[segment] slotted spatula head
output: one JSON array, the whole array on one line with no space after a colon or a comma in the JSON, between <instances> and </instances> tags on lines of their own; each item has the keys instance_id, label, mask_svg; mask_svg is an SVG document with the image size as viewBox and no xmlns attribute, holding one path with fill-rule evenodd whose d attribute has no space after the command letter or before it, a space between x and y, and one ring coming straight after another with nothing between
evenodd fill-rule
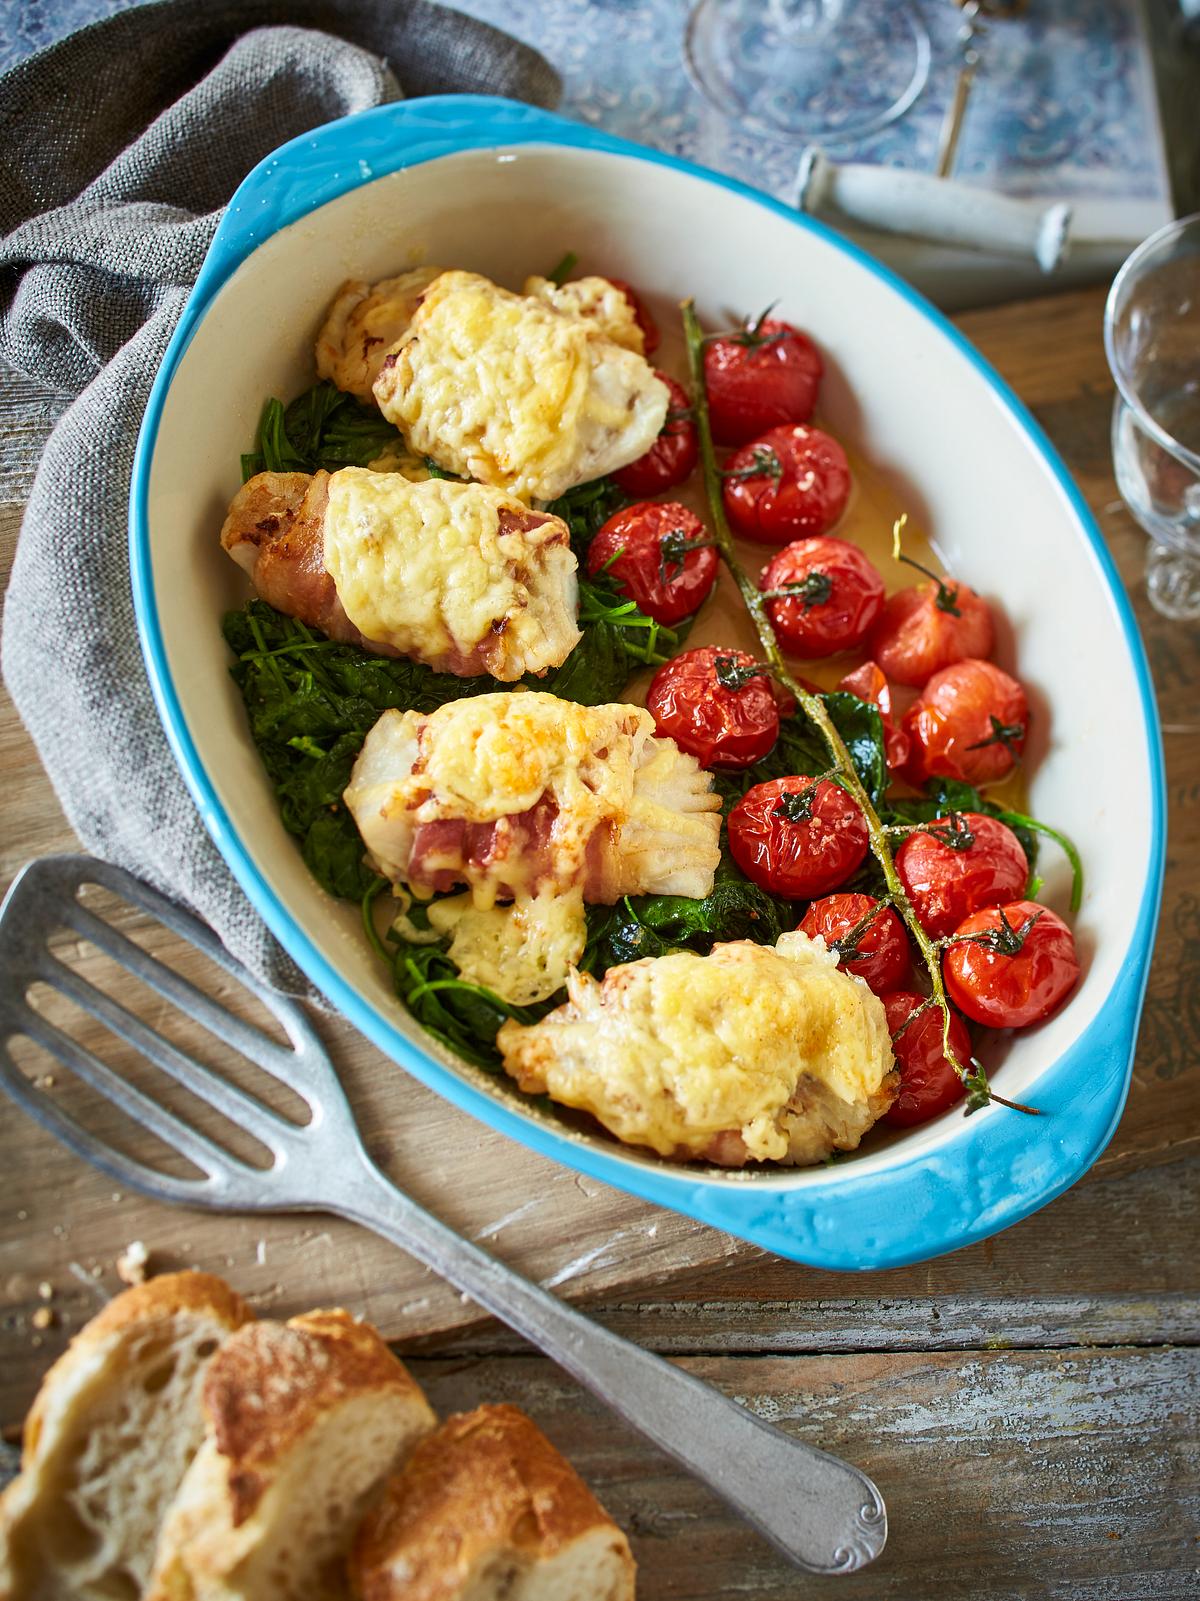
<instances>
[{"instance_id":1,"label":"slotted spatula head","mask_svg":"<svg viewBox=\"0 0 1200 1601\"><path fill-rule=\"evenodd\" d=\"M326 1206L334 1175L367 1160L344 1093L324 1048L299 1004L265 986L237 962L205 924L129 873L86 856L62 855L33 860L16 877L0 910L0 1084L43 1127L115 1179L154 1198L211 1208L275 1210ZM89 942L178 1011L302 1099L311 1115L303 1125L287 1118L227 1076L199 1062L88 980L51 950L50 939L65 929ZM44 984L100 1023L164 1075L266 1148L272 1161L260 1168L246 1161L76 1040L31 1002L31 990ZM233 1013L83 904L80 891L93 884L160 921L245 987L279 1023L291 1044L284 1046ZM21 1035L52 1055L69 1073L188 1162L200 1175L192 1179L163 1172L128 1154L66 1110L46 1085L21 1070L12 1046Z\"/></svg>"}]
</instances>

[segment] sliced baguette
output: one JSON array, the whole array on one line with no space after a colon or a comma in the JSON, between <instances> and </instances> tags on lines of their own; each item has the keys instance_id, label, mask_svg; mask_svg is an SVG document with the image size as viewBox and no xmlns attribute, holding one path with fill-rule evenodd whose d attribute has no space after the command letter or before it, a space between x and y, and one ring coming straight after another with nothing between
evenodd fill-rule
<instances>
[{"instance_id":1,"label":"sliced baguette","mask_svg":"<svg viewBox=\"0 0 1200 1601\"><path fill-rule=\"evenodd\" d=\"M0 1498L0 1601L137 1601L149 1576L160 1520L204 1434L200 1391L207 1365L225 1338L252 1318L252 1313L224 1281L206 1274L187 1272L157 1277L118 1296L80 1332L46 1376L25 1425L21 1473Z\"/></svg>"},{"instance_id":2,"label":"sliced baguette","mask_svg":"<svg viewBox=\"0 0 1200 1601\"><path fill-rule=\"evenodd\" d=\"M365 1510L387 1476L437 1421L419 1387L374 1331L341 1310L311 1312L284 1324L261 1321L228 1340L210 1367L203 1392L207 1431L164 1524L147 1601L333 1601L346 1597L345 1559Z\"/></svg>"},{"instance_id":3,"label":"sliced baguette","mask_svg":"<svg viewBox=\"0 0 1200 1601\"><path fill-rule=\"evenodd\" d=\"M527 1417L509 1405L494 1405L452 1417L418 1447L403 1470L390 1480L379 1506L366 1518L350 1561L351 1586L359 1601L626 1601L635 1594L635 1564L626 1539L570 1465Z\"/></svg>"}]
</instances>

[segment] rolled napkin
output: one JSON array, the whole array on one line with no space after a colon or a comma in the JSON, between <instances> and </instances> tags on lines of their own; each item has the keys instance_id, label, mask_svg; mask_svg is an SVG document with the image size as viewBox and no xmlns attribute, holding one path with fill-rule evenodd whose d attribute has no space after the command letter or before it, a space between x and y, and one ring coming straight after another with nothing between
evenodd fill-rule
<instances>
[{"instance_id":1,"label":"rolled napkin","mask_svg":"<svg viewBox=\"0 0 1200 1601\"><path fill-rule=\"evenodd\" d=\"M234 954L267 982L296 993L308 986L249 904L208 836L171 755L146 678L134 619L127 554L127 502L135 443L151 384L229 196L251 167L283 142L332 119L412 94L461 91L500 94L552 107L561 92L558 77L538 53L484 24L423 0L165 0L125 12L71 36L0 76L0 229L0 358L57 394L75 397L48 440L26 512L3 613L2 673L68 818L86 849L144 877L207 920Z\"/></svg>"}]
</instances>

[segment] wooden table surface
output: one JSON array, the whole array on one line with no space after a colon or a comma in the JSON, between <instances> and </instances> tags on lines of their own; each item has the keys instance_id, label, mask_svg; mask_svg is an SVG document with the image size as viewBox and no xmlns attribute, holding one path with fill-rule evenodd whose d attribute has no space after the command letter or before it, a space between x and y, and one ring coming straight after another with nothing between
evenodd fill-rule
<instances>
[{"instance_id":1,"label":"wooden table surface","mask_svg":"<svg viewBox=\"0 0 1200 1601\"><path fill-rule=\"evenodd\" d=\"M320 1025L363 1113L372 1148L448 1219L563 1293L587 1297L598 1319L686 1365L774 1422L861 1463L884 1489L893 1529L885 1555L866 1573L841 1581L807 1580L550 1365L399 1255L325 1219L222 1220L165 1211L116 1192L5 1105L0 1213L0 1423L10 1438L46 1363L103 1298L119 1288L113 1261L130 1239L144 1238L158 1268L193 1263L227 1274L265 1316L339 1299L395 1336L441 1411L507 1398L523 1405L571 1457L632 1536L648 1601L841 1593L849 1597L1045 1597L1118 1601L1200 1595L1200 750L1200 635L1150 612L1140 587L1145 540L1117 499L1109 453L1111 390L1100 340L1102 293L1093 291L964 315L958 323L1015 386L1054 439L1100 520L1147 638L1164 722L1170 809L1167 891L1129 1107L1109 1150L1089 1176L1050 1207L992 1241L928 1264L855 1278L807 1270L600 1188L508 1145L407 1081L337 1021ZM30 856L76 846L8 702L0 706L0 883ZM0 558L6 576L36 455L59 407L26 380L0 374ZM51 1328L34 1327L39 1305L53 1311Z\"/></svg>"}]
</instances>

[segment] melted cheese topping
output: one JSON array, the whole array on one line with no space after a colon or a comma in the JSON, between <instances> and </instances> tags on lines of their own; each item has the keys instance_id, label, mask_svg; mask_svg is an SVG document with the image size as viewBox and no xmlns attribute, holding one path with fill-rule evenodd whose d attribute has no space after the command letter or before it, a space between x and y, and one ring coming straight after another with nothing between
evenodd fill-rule
<instances>
[{"instance_id":1,"label":"melted cheese topping","mask_svg":"<svg viewBox=\"0 0 1200 1601\"><path fill-rule=\"evenodd\" d=\"M522 288L526 296L542 301L562 313L586 319L594 324L607 339L640 355L644 354L644 337L632 304L624 292L605 278L593 276L570 280L560 285L539 276L530 276Z\"/></svg>"},{"instance_id":2,"label":"melted cheese topping","mask_svg":"<svg viewBox=\"0 0 1200 1601\"><path fill-rule=\"evenodd\" d=\"M761 1160L814 1159L805 1129L797 1130L806 1082L820 1087L823 1132L831 1120L834 1131L822 1144L854 1144L892 1098L885 1083L894 1063L883 1007L864 983L841 972L823 942L795 932L782 937L774 949L745 942L717 945L707 958L683 951L611 969L602 982L574 972L568 983L569 1001L533 1027L507 1022L497 1038L507 1069L526 1091L547 1092L557 1100L591 1112L622 1140L671 1156L709 1154L715 1141L735 1133L751 1158Z\"/></svg>"},{"instance_id":3,"label":"melted cheese topping","mask_svg":"<svg viewBox=\"0 0 1200 1601\"><path fill-rule=\"evenodd\" d=\"M385 416L403 430L413 451L430 456L448 471L505 489L526 499L551 500L568 489L626 465L649 449L665 421L670 394L641 356L602 337L596 325L587 319L563 314L538 301L509 293L477 274L455 271L442 273L424 295L409 328L385 360L373 390Z\"/></svg>"},{"instance_id":4,"label":"melted cheese topping","mask_svg":"<svg viewBox=\"0 0 1200 1601\"><path fill-rule=\"evenodd\" d=\"M587 934L582 892L577 888L563 892L545 891L535 897L522 896L510 905L477 908L468 894L433 902L428 908L429 925L439 932L454 934L447 953L465 981L484 986L514 1005L528 1005L548 998L564 985L570 972L583 954Z\"/></svg>"},{"instance_id":5,"label":"melted cheese topping","mask_svg":"<svg viewBox=\"0 0 1200 1601\"><path fill-rule=\"evenodd\" d=\"M503 641L504 663L493 664L494 676L511 679L561 663L581 637L574 621L576 564L565 525L555 518L529 531L500 531L500 512L505 509L525 518L529 510L513 497L491 487L434 479L415 484L400 474L346 467L330 476L324 526L324 561L347 617L364 636L430 663L466 658L484 642ZM566 628L553 626L558 610L566 614Z\"/></svg>"},{"instance_id":6,"label":"melted cheese topping","mask_svg":"<svg viewBox=\"0 0 1200 1601\"><path fill-rule=\"evenodd\" d=\"M571 888L585 882L589 900L612 902L624 894L669 893L702 897L710 892L720 856L720 802L695 760L654 734L653 718L642 708L621 704L587 707L540 692L488 693L448 703L431 713L385 711L365 739L344 796L374 863L395 884L408 884L417 828L448 820L468 826L496 824L503 835L506 820L530 813L545 799L552 803L541 816L534 880L511 839L528 839L529 822L515 824L490 857L463 865L460 840L451 840L445 860L424 857L418 877L427 885L432 871L454 869L469 883L475 906L492 906L502 889Z\"/></svg>"},{"instance_id":7,"label":"melted cheese topping","mask_svg":"<svg viewBox=\"0 0 1200 1601\"><path fill-rule=\"evenodd\" d=\"M315 351L317 376L369 403L373 400L372 387L387 353L406 330L426 288L440 275L442 269L435 266L418 267L371 285L359 280L349 280L338 289L317 337Z\"/></svg>"}]
</instances>

